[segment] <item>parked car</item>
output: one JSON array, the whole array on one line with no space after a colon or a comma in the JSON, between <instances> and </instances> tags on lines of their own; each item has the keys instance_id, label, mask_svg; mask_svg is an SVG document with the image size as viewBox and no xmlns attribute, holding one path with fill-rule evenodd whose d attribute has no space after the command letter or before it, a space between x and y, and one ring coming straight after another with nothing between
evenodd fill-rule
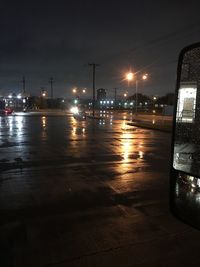
<instances>
[{"instance_id":1,"label":"parked car","mask_svg":"<svg viewBox=\"0 0 200 267\"><path fill-rule=\"evenodd\" d=\"M13 109L9 108L4 108L6 109L1 109L0 111L0 115L11 115L13 113Z\"/></svg>"},{"instance_id":2,"label":"parked car","mask_svg":"<svg viewBox=\"0 0 200 267\"><path fill-rule=\"evenodd\" d=\"M86 113L83 111L79 111L78 113L74 114L73 115L74 118L78 120L86 120Z\"/></svg>"}]
</instances>

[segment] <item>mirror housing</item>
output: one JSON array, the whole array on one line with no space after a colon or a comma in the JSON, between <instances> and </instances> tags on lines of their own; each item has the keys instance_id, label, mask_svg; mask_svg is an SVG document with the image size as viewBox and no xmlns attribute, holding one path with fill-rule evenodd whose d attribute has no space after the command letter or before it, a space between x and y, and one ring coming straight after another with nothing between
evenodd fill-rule
<instances>
[{"instance_id":1,"label":"mirror housing","mask_svg":"<svg viewBox=\"0 0 200 267\"><path fill-rule=\"evenodd\" d=\"M179 56L177 72L177 77L174 112L172 138L170 181L170 207L172 212L175 216L199 229L200 229L200 43L197 43L184 48L181 52Z\"/></svg>"}]
</instances>

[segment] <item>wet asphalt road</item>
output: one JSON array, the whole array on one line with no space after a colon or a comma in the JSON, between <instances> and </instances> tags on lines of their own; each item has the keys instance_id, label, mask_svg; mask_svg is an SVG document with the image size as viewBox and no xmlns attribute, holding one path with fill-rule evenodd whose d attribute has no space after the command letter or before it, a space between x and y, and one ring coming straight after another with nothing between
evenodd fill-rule
<instances>
[{"instance_id":1,"label":"wet asphalt road","mask_svg":"<svg viewBox=\"0 0 200 267\"><path fill-rule=\"evenodd\" d=\"M61 116L22 116L0 117L0 249L0 266L111 266L182 266L186 264L190 266L197 266L200 261L198 257L200 233L180 222L170 214L168 204L168 179L170 144L170 134L126 126L126 121L110 113L106 113L101 121L88 119L84 121L77 121L71 115Z\"/></svg>"}]
</instances>

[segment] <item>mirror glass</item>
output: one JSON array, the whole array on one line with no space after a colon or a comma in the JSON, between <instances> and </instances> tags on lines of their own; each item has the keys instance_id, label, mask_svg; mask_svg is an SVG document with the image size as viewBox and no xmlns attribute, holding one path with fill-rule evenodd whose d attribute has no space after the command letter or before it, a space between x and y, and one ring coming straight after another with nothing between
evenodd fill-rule
<instances>
[{"instance_id":1,"label":"mirror glass","mask_svg":"<svg viewBox=\"0 0 200 267\"><path fill-rule=\"evenodd\" d=\"M181 69L180 84L178 92L178 97L176 113L176 118L175 137L174 144L173 165L174 169L185 172L194 176L200 177L200 48L198 47L190 50L185 53L183 57Z\"/></svg>"}]
</instances>

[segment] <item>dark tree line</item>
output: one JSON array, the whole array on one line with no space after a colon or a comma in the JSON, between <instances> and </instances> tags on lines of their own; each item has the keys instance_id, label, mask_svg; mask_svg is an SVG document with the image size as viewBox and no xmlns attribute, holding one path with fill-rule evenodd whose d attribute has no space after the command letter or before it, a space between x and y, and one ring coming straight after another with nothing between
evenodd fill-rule
<instances>
[{"instance_id":1,"label":"dark tree line","mask_svg":"<svg viewBox=\"0 0 200 267\"><path fill-rule=\"evenodd\" d=\"M65 109L66 107L66 103L62 101L64 100L61 98L51 99L47 99L42 97L31 96L33 97L29 97L26 106L29 109Z\"/></svg>"}]
</instances>

